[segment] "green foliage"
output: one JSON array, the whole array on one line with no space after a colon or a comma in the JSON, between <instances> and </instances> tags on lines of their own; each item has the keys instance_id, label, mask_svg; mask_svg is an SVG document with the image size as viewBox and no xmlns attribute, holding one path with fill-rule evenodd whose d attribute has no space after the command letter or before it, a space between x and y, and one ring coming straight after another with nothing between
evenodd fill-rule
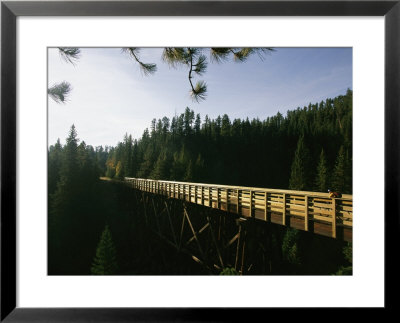
<instances>
[{"instance_id":1,"label":"green foliage","mask_svg":"<svg viewBox=\"0 0 400 323\"><path fill-rule=\"evenodd\" d=\"M123 47L122 52L126 53L136 61L139 65L144 75L154 74L157 70L157 68L156 64L150 63L144 63L139 59L139 55L140 49L138 48L124 48Z\"/></svg>"},{"instance_id":2,"label":"green foliage","mask_svg":"<svg viewBox=\"0 0 400 323\"><path fill-rule=\"evenodd\" d=\"M338 153L334 169L333 180L332 179L333 190L343 193L351 193L352 189L352 179L351 162L349 156L349 152L345 150L344 146L341 146Z\"/></svg>"},{"instance_id":3,"label":"green foliage","mask_svg":"<svg viewBox=\"0 0 400 323\"><path fill-rule=\"evenodd\" d=\"M80 58L81 52L82 51L78 48L68 48L60 47L58 48L60 56L64 61L65 61L74 65L75 65L76 61Z\"/></svg>"},{"instance_id":4,"label":"green foliage","mask_svg":"<svg viewBox=\"0 0 400 323\"><path fill-rule=\"evenodd\" d=\"M205 99L207 95L206 93L207 91L207 84L203 81L198 81L195 86L194 88L192 85L192 90L190 91L190 95L194 101L198 102Z\"/></svg>"},{"instance_id":5,"label":"green foliage","mask_svg":"<svg viewBox=\"0 0 400 323\"><path fill-rule=\"evenodd\" d=\"M193 165L191 160L190 159L188 166L187 166L184 178L184 181L188 182L192 182L193 180Z\"/></svg>"},{"instance_id":6,"label":"green foliage","mask_svg":"<svg viewBox=\"0 0 400 323\"><path fill-rule=\"evenodd\" d=\"M232 55L234 61L243 62L248 59L251 55L256 54L261 58L263 58L265 54L275 50L271 48L209 48L211 49L201 48L192 48L189 47L185 48L164 48L162 56L163 60L168 63L171 67L186 66L188 69L188 78L190 85L190 95L195 102L199 102L205 99L207 95L207 86L205 81L198 81L195 86L192 81L193 75L202 76L206 71L208 64L207 57L204 53L207 49L210 53L210 58L212 62L221 63L228 60L230 55Z\"/></svg>"},{"instance_id":7,"label":"green foliage","mask_svg":"<svg viewBox=\"0 0 400 323\"><path fill-rule=\"evenodd\" d=\"M299 233L298 229L288 228L285 233L282 244L282 251L283 259L290 264L295 265L299 265L301 264L301 260L299 248Z\"/></svg>"},{"instance_id":8,"label":"green foliage","mask_svg":"<svg viewBox=\"0 0 400 323\"><path fill-rule=\"evenodd\" d=\"M337 275L352 275L353 269L352 271L352 266L342 267L344 266L340 267L338 271L334 274Z\"/></svg>"},{"instance_id":9,"label":"green foliage","mask_svg":"<svg viewBox=\"0 0 400 323\"><path fill-rule=\"evenodd\" d=\"M171 158L170 158L168 153L164 150L158 157L153 170L151 173L150 177L154 179L160 179L162 180L169 179L169 175L171 164Z\"/></svg>"},{"instance_id":10,"label":"green foliage","mask_svg":"<svg viewBox=\"0 0 400 323\"><path fill-rule=\"evenodd\" d=\"M351 91L347 95L288 112L286 117L279 113L264 120L235 119L230 121L228 114L212 119L205 115L204 121L190 109L186 108L183 114L153 120L149 129L137 140L126 134L121 142L115 147L93 147L79 141L76 129L72 126L64 147L59 141L49 148L49 221L48 251L49 257L49 274L89 274L98 241L98 233L104 229L104 223L109 223L113 230L118 255L124 253L121 273L132 267L135 272L148 272L141 268L139 260L130 260L130 253L144 242L132 234L132 221L140 221L131 216L132 195L122 200L109 186L113 183L101 184L109 187L99 192L98 177L105 173L111 177L123 176L152 178L181 181L187 180L199 182L259 187L288 188L291 175L301 173L293 170L296 159L301 160L306 174L312 173L312 181L304 180L314 187L316 174L324 174L322 165L334 171L326 173L328 183L332 184L334 174L338 175L340 169L345 169L341 176L351 180L351 167L341 167L345 163L351 166L351 143L347 138L351 125ZM284 237L278 232L271 237L272 252L268 254L271 259L270 272L282 272L299 273L307 260L303 241L298 241L297 233L291 231ZM333 260L329 266L322 262L311 271L318 274L337 272L338 264ZM339 272L347 274L351 263L351 247L344 248L346 260ZM304 162L305 158L301 156L302 146L307 146L309 159L316 162ZM342 250L337 247L336 256L343 262ZM150 252L145 249L138 252L146 257ZM153 267L149 272L160 272L149 259ZM326 253L326 248L322 247L320 257ZM118 213L126 207L125 213ZM142 222L138 227L143 228Z\"/></svg>"},{"instance_id":11,"label":"green foliage","mask_svg":"<svg viewBox=\"0 0 400 323\"><path fill-rule=\"evenodd\" d=\"M346 260L350 263L352 263L353 256L352 253L352 243L348 242L346 246L343 249L343 254Z\"/></svg>"},{"instance_id":12,"label":"green foliage","mask_svg":"<svg viewBox=\"0 0 400 323\"><path fill-rule=\"evenodd\" d=\"M48 170L49 180L48 202L49 210L48 218L49 228L48 242L49 250L49 272L55 274L59 273L72 274L82 271L90 266L90 262L76 262L76 254L88 255L92 246L83 242L89 240L92 233L88 234L87 227L92 226L92 216L100 216L96 214L98 202L98 197L94 194L100 173L96 163L97 157L96 152L92 146L88 146L83 142L78 145L77 132L74 125L72 125L64 146L58 141L55 146L49 146L49 166Z\"/></svg>"},{"instance_id":13,"label":"green foliage","mask_svg":"<svg viewBox=\"0 0 400 323\"><path fill-rule=\"evenodd\" d=\"M123 179L125 174L124 173L124 169L121 162L122 161L118 161L115 171L116 173L115 172L115 177L119 179Z\"/></svg>"},{"instance_id":14,"label":"green foliage","mask_svg":"<svg viewBox=\"0 0 400 323\"><path fill-rule=\"evenodd\" d=\"M94 275L113 275L117 273L118 267L116 259L116 251L108 225L106 225L104 231L103 231L96 251L96 255L93 261L91 269L91 273Z\"/></svg>"},{"instance_id":15,"label":"green foliage","mask_svg":"<svg viewBox=\"0 0 400 323\"><path fill-rule=\"evenodd\" d=\"M183 113L167 118L154 119L151 123L150 131L146 129L140 139L132 140L131 136L125 135L124 140L115 147L109 149L105 171L108 177L116 176L116 168L120 161L124 176L181 181L189 180L198 182L261 187L268 187L285 189L326 191L328 185L333 185L335 173L335 162L340 146L351 147L344 135L353 123L344 121L351 117L351 106L348 96L328 100L323 102L289 112L285 118L281 113L263 120L235 119L231 121L227 114L212 119L207 116L203 119L187 106ZM351 167L346 167L346 182L352 181ZM346 152L351 162L351 151L349 147ZM342 129L336 118L340 114ZM340 109L340 113L336 113L336 109ZM351 99L351 90L348 94Z\"/></svg>"},{"instance_id":16,"label":"green foliage","mask_svg":"<svg viewBox=\"0 0 400 323\"><path fill-rule=\"evenodd\" d=\"M231 267L227 267L223 269L220 273L220 275L239 275L239 274L236 270L235 268Z\"/></svg>"},{"instance_id":17,"label":"green foliage","mask_svg":"<svg viewBox=\"0 0 400 323\"><path fill-rule=\"evenodd\" d=\"M60 178L60 172L62 161L62 146L59 138L54 146L50 146L48 154L48 192L49 194L53 194L57 188L57 184Z\"/></svg>"},{"instance_id":18,"label":"green foliage","mask_svg":"<svg viewBox=\"0 0 400 323\"><path fill-rule=\"evenodd\" d=\"M304 137L302 134L299 139L295 153L295 154L291 169L291 175L289 183L289 188L293 190L308 190L310 185L309 184L309 175L310 163L309 152L305 144Z\"/></svg>"},{"instance_id":19,"label":"green foliage","mask_svg":"<svg viewBox=\"0 0 400 323\"><path fill-rule=\"evenodd\" d=\"M48 93L49 97L55 101L57 103L65 103L67 100L72 88L69 82L64 81L58 84L54 84L52 87L48 88Z\"/></svg>"},{"instance_id":20,"label":"green foliage","mask_svg":"<svg viewBox=\"0 0 400 323\"><path fill-rule=\"evenodd\" d=\"M322 148L321 152L318 165L317 167L315 185L315 190L319 192L327 192L328 188L328 169L327 162L324 151Z\"/></svg>"},{"instance_id":21,"label":"green foliage","mask_svg":"<svg viewBox=\"0 0 400 323\"><path fill-rule=\"evenodd\" d=\"M352 247L352 243L350 242L349 241L343 249L343 255L345 259L350 265L346 266L341 266L335 274L336 275L352 275L352 262L353 258Z\"/></svg>"}]
</instances>

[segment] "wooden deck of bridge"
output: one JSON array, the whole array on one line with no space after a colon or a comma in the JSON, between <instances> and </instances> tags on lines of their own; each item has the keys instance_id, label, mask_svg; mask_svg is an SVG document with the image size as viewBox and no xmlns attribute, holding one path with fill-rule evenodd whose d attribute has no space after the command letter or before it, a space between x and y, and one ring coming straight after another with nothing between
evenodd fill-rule
<instances>
[{"instance_id":1,"label":"wooden deck of bridge","mask_svg":"<svg viewBox=\"0 0 400 323\"><path fill-rule=\"evenodd\" d=\"M341 198L330 198L327 193L246 187L209 184L130 178L126 177L125 181L134 188L140 190L173 198L233 213L246 218L251 218L296 228L335 238L339 238L348 241L352 241L353 200L351 195L344 194Z\"/></svg>"}]
</instances>

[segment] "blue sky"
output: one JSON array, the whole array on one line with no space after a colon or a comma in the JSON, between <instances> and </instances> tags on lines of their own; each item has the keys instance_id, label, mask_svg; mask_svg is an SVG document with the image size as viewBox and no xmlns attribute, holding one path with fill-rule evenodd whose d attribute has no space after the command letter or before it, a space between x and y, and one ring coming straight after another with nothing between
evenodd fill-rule
<instances>
[{"instance_id":1,"label":"blue sky","mask_svg":"<svg viewBox=\"0 0 400 323\"><path fill-rule=\"evenodd\" d=\"M264 119L279 112L285 115L287 111L345 93L348 88L352 89L352 48L278 48L262 60L256 54L243 63L236 63L231 60L222 64L210 63L205 74L193 80L204 80L208 87L206 100L199 103L193 102L189 94L190 87L187 78L188 71L185 67L171 68L161 60L162 48L143 48L140 53L140 57L143 62L157 64L157 71L154 75L143 76L137 63L117 48L81 48L81 58L73 65L65 62L60 57L57 49L48 49L48 86L67 80L73 88L67 104L58 104L49 98L48 111L48 136L49 144L54 144L58 138L64 143L71 125L75 124L80 139L93 146L104 145L114 146L123 139L125 133L131 134L135 138L139 138L154 118L172 117L183 112L187 106L200 114L203 120L206 115L213 119L226 113L231 118L257 118Z\"/></svg>"}]
</instances>

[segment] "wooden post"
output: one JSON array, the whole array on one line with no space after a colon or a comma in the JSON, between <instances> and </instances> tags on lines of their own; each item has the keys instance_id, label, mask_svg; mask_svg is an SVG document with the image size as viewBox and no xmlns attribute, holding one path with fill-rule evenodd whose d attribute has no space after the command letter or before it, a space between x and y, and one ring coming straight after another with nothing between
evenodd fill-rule
<instances>
[{"instance_id":1,"label":"wooden post","mask_svg":"<svg viewBox=\"0 0 400 323\"><path fill-rule=\"evenodd\" d=\"M204 205L204 188L205 187L201 186L201 205Z\"/></svg>"},{"instance_id":2,"label":"wooden post","mask_svg":"<svg viewBox=\"0 0 400 323\"><path fill-rule=\"evenodd\" d=\"M304 230L307 231L309 230L308 225L309 220L308 205L308 197L306 194L305 199L305 216L304 220L305 222L304 226Z\"/></svg>"},{"instance_id":3,"label":"wooden post","mask_svg":"<svg viewBox=\"0 0 400 323\"><path fill-rule=\"evenodd\" d=\"M178 249L178 246L176 234L172 223L171 216L168 206L167 202L164 199L164 203L166 211L168 216L170 227L172 234L172 235L174 242L176 248Z\"/></svg>"},{"instance_id":4,"label":"wooden post","mask_svg":"<svg viewBox=\"0 0 400 323\"><path fill-rule=\"evenodd\" d=\"M264 220L267 221L268 219L267 220L268 208L268 192L265 192L264 210Z\"/></svg>"},{"instance_id":5,"label":"wooden post","mask_svg":"<svg viewBox=\"0 0 400 323\"><path fill-rule=\"evenodd\" d=\"M210 186L208 186L208 199L209 207L212 207L211 194Z\"/></svg>"},{"instance_id":6,"label":"wooden post","mask_svg":"<svg viewBox=\"0 0 400 323\"><path fill-rule=\"evenodd\" d=\"M286 195L287 194L283 193L283 207L282 220L282 224L285 225L286 225Z\"/></svg>"},{"instance_id":7,"label":"wooden post","mask_svg":"<svg viewBox=\"0 0 400 323\"><path fill-rule=\"evenodd\" d=\"M198 198L197 199L198 188L196 184L195 186L195 193L194 191L195 195L195 204L197 204Z\"/></svg>"},{"instance_id":8,"label":"wooden post","mask_svg":"<svg viewBox=\"0 0 400 323\"><path fill-rule=\"evenodd\" d=\"M242 233L244 237L243 236L242 250L241 265L240 274L243 275L244 273L245 258L246 242L246 231L245 229Z\"/></svg>"},{"instance_id":9,"label":"wooden post","mask_svg":"<svg viewBox=\"0 0 400 323\"><path fill-rule=\"evenodd\" d=\"M238 268L239 259L240 255L240 251L241 237L241 233L242 227L240 223L239 226L237 242L236 254L235 261L235 270L239 271Z\"/></svg>"},{"instance_id":10,"label":"wooden post","mask_svg":"<svg viewBox=\"0 0 400 323\"><path fill-rule=\"evenodd\" d=\"M254 191L250 190L250 197L249 212L249 217L252 217L253 215L253 205L252 200L253 196L253 192Z\"/></svg>"},{"instance_id":11,"label":"wooden post","mask_svg":"<svg viewBox=\"0 0 400 323\"><path fill-rule=\"evenodd\" d=\"M334 198L332 198L332 238L336 238L336 199Z\"/></svg>"},{"instance_id":12,"label":"wooden post","mask_svg":"<svg viewBox=\"0 0 400 323\"><path fill-rule=\"evenodd\" d=\"M217 188L217 209L221 208L220 207L219 191L219 188Z\"/></svg>"},{"instance_id":13,"label":"wooden post","mask_svg":"<svg viewBox=\"0 0 400 323\"><path fill-rule=\"evenodd\" d=\"M241 215L240 214L240 201L239 203L240 190L237 190L237 214Z\"/></svg>"},{"instance_id":14,"label":"wooden post","mask_svg":"<svg viewBox=\"0 0 400 323\"><path fill-rule=\"evenodd\" d=\"M212 238L215 246L220 263L223 268L224 266L224 265L222 257L216 240L214 232L212 225L210 216L208 215L207 214L207 219L209 226Z\"/></svg>"},{"instance_id":15,"label":"wooden post","mask_svg":"<svg viewBox=\"0 0 400 323\"><path fill-rule=\"evenodd\" d=\"M229 211L229 200L228 202L229 196L229 190L230 189L226 188L226 211L230 212Z\"/></svg>"}]
</instances>

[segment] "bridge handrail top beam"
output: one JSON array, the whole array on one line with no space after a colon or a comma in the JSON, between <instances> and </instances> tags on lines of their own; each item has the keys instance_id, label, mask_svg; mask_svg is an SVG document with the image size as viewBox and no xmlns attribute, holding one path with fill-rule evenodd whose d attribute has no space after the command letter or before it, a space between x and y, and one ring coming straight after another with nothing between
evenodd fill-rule
<instances>
[{"instance_id":1,"label":"bridge handrail top beam","mask_svg":"<svg viewBox=\"0 0 400 323\"><path fill-rule=\"evenodd\" d=\"M329 198L329 193L315 192L305 191L287 190L267 188L250 187L213 184L202 183L186 182L174 181L160 180L139 178L125 177L124 180L136 180L157 182L168 183L172 184L193 185L205 187L216 188L223 188L235 190L241 190L258 192L279 193L283 193L291 195L298 195L303 196L325 198ZM351 194L342 194L342 198L335 198L338 200L352 200L353 198Z\"/></svg>"}]
</instances>

